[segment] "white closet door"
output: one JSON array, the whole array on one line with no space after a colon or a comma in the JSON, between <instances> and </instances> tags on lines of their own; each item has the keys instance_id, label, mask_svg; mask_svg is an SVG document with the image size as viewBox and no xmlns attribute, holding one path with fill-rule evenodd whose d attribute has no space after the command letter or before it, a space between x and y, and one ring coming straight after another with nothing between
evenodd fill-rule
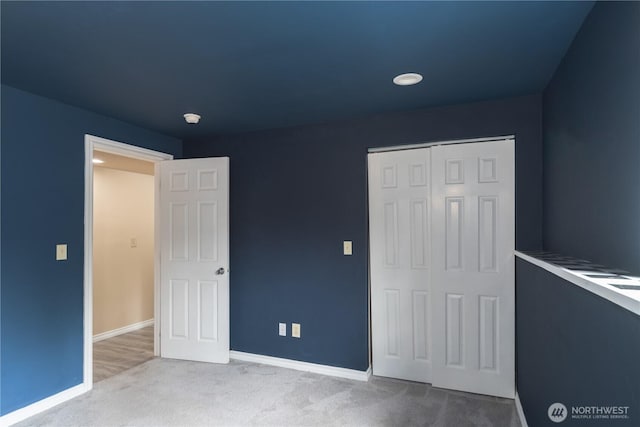
<instances>
[{"instance_id":1,"label":"white closet door","mask_svg":"<svg viewBox=\"0 0 640 427\"><path fill-rule=\"evenodd\" d=\"M429 276L430 263L429 218L430 193L429 148L413 150L368 154L371 280L373 371L375 375L425 382L431 382L431 350L429 330L430 308Z\"/></svg>"},{"instance_id":2,"label":"white closet door","mask_svg":"<svg viewBox=\"0 0 640 427\"><path fill-rule=\"evenodd\" d=\"M432 192L432 266L433 386L504 397L513 398L515 390L514 367L514 249L515 235L514 212L514 141L504 141L449 145L433 147L431 152L433 185Z\"/></svg>"}]
</instances>

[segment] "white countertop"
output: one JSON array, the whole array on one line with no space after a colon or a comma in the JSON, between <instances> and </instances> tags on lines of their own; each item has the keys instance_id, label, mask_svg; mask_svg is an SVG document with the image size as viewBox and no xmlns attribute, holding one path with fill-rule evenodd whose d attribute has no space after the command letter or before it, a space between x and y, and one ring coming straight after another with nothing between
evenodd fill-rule
<instances>
[{"instance_id":1,"label":"white countertop","mask_svg":"<svg viewBox=\"0 0 640 427\"><path fill-rule=\"evenodd\" d=\"M592 269L586 268L582 270L574 268L569 269L559 265L543 260L519 251L515 251L516 256L544 269L562 278L567 281L610 301L640 316L640 289L621 289L611 285L612 284L631 285L640 286L640 278L618 273L611 274L607 273L605 268L603 271L595 271Z\"/></svg>"}]
</instances>

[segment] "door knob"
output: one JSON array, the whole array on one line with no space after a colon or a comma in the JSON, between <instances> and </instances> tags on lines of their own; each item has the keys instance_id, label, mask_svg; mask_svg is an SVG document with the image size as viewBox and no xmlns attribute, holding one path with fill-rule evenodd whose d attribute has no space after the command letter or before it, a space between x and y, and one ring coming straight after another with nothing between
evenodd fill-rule
<instances>
[{"instance_id":1,"label":"door knob","mask_svg":"<svg viewBox=\"0 0 640 427\"><path fill-rule=\"evenodd\" d=\"M225 273L225 269L222 267L217 270L216 271L216 275L223 275Z\"/></svg>"}]
</instances>

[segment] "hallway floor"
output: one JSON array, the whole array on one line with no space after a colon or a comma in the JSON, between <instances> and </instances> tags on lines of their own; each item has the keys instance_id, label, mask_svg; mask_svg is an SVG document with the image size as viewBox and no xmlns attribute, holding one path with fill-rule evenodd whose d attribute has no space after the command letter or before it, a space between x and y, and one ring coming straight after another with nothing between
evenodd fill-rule
<instances>
[{"instance_id":1,"label":"hallway floor","mask_svg":"<svg viewBox=\"0 0 640 427\"><path fill-rule=\"evenodd\" d=\"M95 383L111 377L134 367L154 358L153 349L153 326L149 326L138 330L124 334L97 342L93 344L93 382Z\"/></svg>"}]
</instances>

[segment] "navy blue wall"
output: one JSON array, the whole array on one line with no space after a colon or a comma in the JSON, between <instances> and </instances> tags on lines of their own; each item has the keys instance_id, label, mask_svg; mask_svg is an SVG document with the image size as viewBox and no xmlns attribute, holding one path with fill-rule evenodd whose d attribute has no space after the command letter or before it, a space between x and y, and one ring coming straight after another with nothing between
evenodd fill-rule
<instances>
[{"instance_id":1,"label":"navy blue wall","mask_svg":"<svg viewBox=\"0 0 640 427\"><path fill-rule=\"evenodd\" d=\"M562 402L571 412L571 406L630 406L629 420L573 420L568 418L561 425L574 426L638 426L640 422L639 404L640 400L640 316L627 310L521 259L516 260L517 388L528 425L533 426L558 425L548 418L547 411L551 403Z\"/></svg>"},{"instance_id":2,"label":"navy blue wall","mask_svg":"<svg viewBox=\"0 0 640 427\"><path fill-rule=\"evenodd\" d=\"M179 158L183 152L181 141L2 85L1 90L1 231L1 327L0 346L1 352L0 413L5 414L82 382L83 372L83 237L84 207L84 133L90 134L173 154ZM68 261L55 262L56 243L68 243Z\"/></svg>"},{"instance_id":3,"label":"navy blue wall","mask_svg":"<svg viewBox=\"0 0 640 427\"><path fill-rule=\"evenodd\" d=\"M382 115L364 119L269 131L242 134L185 142L185 157L229 156L231 172L230 191L231 275L231 348L236 350L362 370L368 367L367 273L368 221L367 199L367 148L462 138L516 134L517 214L517 246L521 249L541 248L541 187L542 183L541 146L541 99L538 95L520 98ZM277 337L277 322L301 322L302 339ZM353 240L354 256L342 256L342 240Z\"/></svg>"},{"instance_id":4,"label":"navy blue wall","mask_svg":"<svg viewBox=\"0 0 640 427\"><path fill-rule=\"evenodd\" d=\"M544 94L544 245L547 250L586 259L640 275L640 2L619 3L598 2L589 14Z\"/></svg>"}]
</instances>

